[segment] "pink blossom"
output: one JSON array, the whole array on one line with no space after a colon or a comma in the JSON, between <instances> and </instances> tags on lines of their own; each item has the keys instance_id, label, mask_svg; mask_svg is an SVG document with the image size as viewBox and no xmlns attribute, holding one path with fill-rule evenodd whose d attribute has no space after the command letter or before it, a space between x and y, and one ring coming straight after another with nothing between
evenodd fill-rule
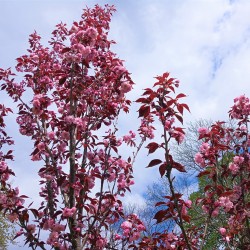
<instances>
[{"instance_id":1,"label":"pink blossom","mask_svg":"<svg viewBox=\"0 0 250 250\"><path fill-rule=\"evenodd\" d=\"M129 134L124 136L123 137L123 141L127 143L127 144L131 144L135 138L135 133L133 131L129 131Z\"/></svg>"},{"instance_id":2,"label":"pink blossom","mask_svg":"<svg viewBox=\"0 0 250 250\"><path fill-rule=\"evenodd\" d=\"M166 119L164 127L166 130L170 130L171 127L175 120L176 119L172 118L167 120Z\"/></svg>"},{"instance_id":3,"label":"pink blossom","mask_svg":"<svg viewBox=\"0 0 250 250\"><path fill-rule=\"evenodd\" d=\"M115 71L117 75L121 75L125 73L126 71L125 67L124 67L120 65L121 66L116 66L114 67L114 71Z\"/></svg>"},{"instance_id":4,"label":"pink blossom","mask_svg":"<svg viewBox=\"0 0 250 250\"><path fill-rule=\"evenodd\" d=\"M130 233L130 229L127 228L123 230L123 235L126 237L128 237Z\"/></svg>"},{"instance_id":5,"label":"pink blossom","mask_svg":"<svg viewBox=\"0 0 250 250\"><path fill-rule=\"evenodd\" d=\"M58 110L59 113L62 114L63 114L64 110L65 111L63 107L59 107Z\"/></svg>"},{"instance_id":6,"label":"pink blossom","mask_svg":"<svg viewBox=\"0 0 250 250\"><path fill-rule=\"evenodd\" d=\"M31 160L33 161L37 161L41 160L41 158L40 154L34 154L36 155L32 155Z\"/></svg>"},{"instance_id":7,"label":"pink blossom","mask_svg":"<svg viewBox=\"0 0 250 250\"><path fill-rule=\"evenodd\" d=\"M39 211L38 214L38 218L42 218L44 216L44 212L43 211Z\"/></svg>"},{"instance_id":8,"label":"pink blossom","mask_svg":"<svg viewBox=\"0 0 250 250\"><path fill-rule=\"evenodd\" d=\"M233 174L236 174L238 172L239 168L240 167L236 164L232 163L229 164L229 169L231 170Z\"/></svg>"},{"instance_id":9,"label":"pink blossom","mask_svg":"<svg viewBox=\"0 0 250 250\"><path fill-rule=\"evenodd\" d=\"M11 222L14 222L18 220L18 214L14 213L12 214L8 214L7 217Z\"/></svg>"},{"instance_id":10,"label":"pink blossom","mask_svg":"<svg viewBox=\"0 0 250 250\"><path fill-rule=\"evenodd\" d=\"M82 156L82 154L80 153L76 153L75 155L76 159L80 159Z\"/></svg>"},{"instance_id":11,"label":"pink blossom","mask_svg":"<svg viewBox=\"0 0 250 250\"><path fill-rule=\"evenodd\" d=\"M106 244L106 240L102 238L98 238L100 239L97 239L96 244L96 246L102 249L104 248Z\"/></svg>"},{"instance_id":12,"label":"pink blossom","mask_svg":"<svg viewBox=\"0 0 250 250\"><path fill-rule=\"evenodd\" d=\"M233 204L230 200L229 197L220 197L219 200L220 205L224 207L226 212L228 212L232 207L233 209Z\"/></svg>"},{"instance_id":13,"label":"pink blossom","mask_svg":"<svg viewBox=\"0 0 250 250\"><path fill-rule=\"evenodd\" d=\"M37 146L37 148L41 151L45 150L45 143L44 142L40 142Z\"/></svg>"},{"instance_id":14,"label":"pink blossom","mask_svg":"<svg viewBox=\"0 0 250 250\"><path fill-rule=\"evenodd\" d=\"M122 159L118 159L117 161L117 165L121 168L125 169L127 165L127 162L126 161Z\"/></svg>"},{"instance_id":15,"label":"pink blossom","mask_svg":"<svg viewBox=\"0 0 250 250\"><path fill-rule=\"evenodd\" d=\"M170 133L173 138L175 138L175 139L178 143L182 143L185 137L185 134L177 130L173 130L175 131L171 131L171 133Z\"/></svg>"},{"instance_id":16,"label":"pink blossom","mask_svg":"<svg viewBox=\"0 0 250 250\"><path fill-rule=\"evenodd\" d=\"M38 94L34 96L33 101L33 106L36 108L40 108L41 102L40 104L40 99L44 96L42 94Z\"/></svg>"},{"instance_id":17,"label":"pink blossom","mask_svg":"<svg viewBox=\"0 0 250 250\"><path fill-rule=\"evenodd\" d=\"M116 177L116 173L111 173L108 178L109 183L110 182L114 181Z\"/></svg>"},{"instance_id":18,"label":"pink blossom","mask_svg":"<svg viewBox=\"0 0 250 250\"><path fill-rule=\"evenodd\" d=\"M57 144L57 148L59 152L60 153L64 153L66 149L67 144L65 142L61 142L58 146Z\"/></svg>"},{"instance_id":19,"label":"pink blossom","mask_svg":"<svg viewBox=\"0 0 250 250\"><path fill-rule=\"evenodd\" d=\"M2 161L0 163L0 171L2 172L6 170L7 169L7 165L6 162Z\"/></svg>"},{"instance_id":20,"label":"pink blossom","mask_svg":"<svg viewBox=\"0 0 250 250\"><path fill-rule=\"evenodd\" d=\"M129 186L132 185L136 184L135 183L134 180L130 180L129 182Z\"/></svg>"},{"instance_id":21,"label":"pink blossom","mask_svg":"<svg viewBox=\"0 0 250 250\"><path fill-rule=\"evenodd\" d=\"M249 116L250 114L250 105L249 98L248 98L243 95L240 96L234 99L234 104L230 112L231 117L236 119L240 119L244 116Z\"/></svg>"},{"instance_id":22,"label":"pink blossom","mask_svg":"<svg viewBox=\"0 0 250 250\"><path fill-rule=\"evenodd\" d=\"M140 134L141 134L147 138L152 139L154 138L154 131L153 133L154 127L149 125L148 123L147 125L147 121L143 119L141 123L140 130L139 128Z\"/></svg>"},{"instance_id":23,"label":"pink blossom","mask_svg":"<svg viewBox=\"0 0 250 250\"><path fill-rule=\"evenodd\" d=\"M77 31L77 26L73 25L72 26L70 30L70 33L73 33Z\"/></svg>"},{"instance_id":24,"label":"pink blossom","mask_svg":"<svg viewBox=\"0 0 250 250\"><path fill-rule=\"evenodd\" d=\"M118 234L115 234L115 240L121 240L122 238L122 236Z\"/></svg>"},{"instance_id":25,"label":"pink blossom","mask_svg":"<svg viewBox=\"0 0 250 250\"><path fill-rule=\"evenodd\" d=\"M203 205L202 206L202 210L206 213L208 214L209 212L209 210L207 206Z\"/></svg>"},{"instance_id":26,"label":"pink blossom","mask_svg":"<svg viewBox=\"0 0 250 250\"><path fill-rule=\"evenodd\" d=\"M213 210L211 215L214 217L218 216L220 207L218 206Z\"/></svg>"},{"instance_id":27,"label":"pink blossom","mask_svg":"<svg viewBox=\"0 0 250 250\"><path fill-rule=\"evenodd\" d=\"M82 47L80 51L83 57L83 58L87 58L91 53L91 48L88 46L84 47Z\"/></svg>"},{"instance_id":28,"label":"pink blossom","mask_svg":"<svg viewBox=\"0 0 250 250\"><path fill-rule=\"evenodd\" d=\"M117 184L118 189L122 189L126 187L127 187L127 183L125 179L120 179L119 177L118 182L118 186Z\"/></svg>"},{"instance_id":29,"label":"pink blossom","mask_svg":"<svg viewBox=\"0 0 250 250\"><path fill-rule=\"evenodd\" d=\"M140 237L140 233L138 232L133 232L133 233L129 238L129 242L131 242L139 239Z\"/></svg>"},{"instance_id":30,"label":"pink blossom","mask_svg":"<svg viewBox=\"0 0 250 250\"><path fill-rule=\"evenodd\" d=\"M219 228L219 232L222 233L220 234L224 236L226 233L226 229L224 228Z\"/></svg>"},{"instance_id":31,"label":"pink blossom","mask_svg":"<svg viewBox=\"0 0 250 250\"><path fill-rule=\"evenodd\" d=\"M232 201L236 201L241 197L242 191L242 187L235 185L233 188L234 193L231 195L230 196L230 200Z\"/></svg>"},{"instance_id":32,"label":"pink blossom","mask_svg":"<svg viewBox=\"0 0 250 250\"><path fill-rule=\"evenodd\" d=\"M95 178L93 177L87 177L88 189L92 189L95 185Z\"/></svg>"},{"instance_id":33,"label":"pink blossom","mask_svg":"<svg viewBox=\"0 0 250 250\"><path fill-rule=\"evenodd\" d=\"M195 162L202 167L205 167L205 159L204 161L203 157L201 153L196 153L195 158Z\"/></svg>"},{"instance_id":34,"label":"pink blossom","mask_svg":"<svg viewBox=\"0 0 250 250\"><path fill-rule=\"evenodd\" d=\"M204 141L200 147L200 151L206 155L210 154L209 153L210 146L207 142L206 144Z\"/></svg>"},{"instance_id":35,"label":"pink blossom","mask_svg":"<svg viewBox=\"0 0 250 250\"><path fill-rule=\"evenodd\" d=\"M70 115L71 116L66 116L65 118L65 122L68 124L72 124L73 123L75 119L74 116Z\"/></svg>"},{"instance_id":36,"label":"pink blossom","mask_svg":"<svg viewBox=\"0 0 250 250\"><path fill-rule=\"evenodd\" d=\"M43 227L44 230L52 229L52 228L54 225L54 220L52 219L47 219L44 224Z\"/></svg>"},{"instance_id":37,"label":"pink blossom","mask_svg":"<svg viewBox=\"0 0 250 250\"><path fill-rule=\"evenodd\" d=\"M144 225L143 224L139 224L137 227L138 231L144 231L146 229Z\"/></svg>"},{"instance_id":38,"label":"pink blossom","mask_svg":"<svg viewBox=\"0 0 250 250\"><path fill-rule=\"evenodd\" d=\"M47 241L47 244L53 245L58 244L58 239L59 235L58 232L52 231L54 232L51 232Z\"/></svg>"},{"instance_id":39,"label":"pink blossom","mask_svg":"<svg viewBox=\"0 0 250 250\"><path fill-rule=\"evenodd\" d=\"M244 125L243 124L240 128L241 131L246 132L247 132L247 127Z\"/></svg>"},{"instance_id":40,"label":"pink blossom","mask_svg":"<svg viewBox=\"0 0 250 250\"><path fill-rule=\"evenodd\" d=\"M167 236L170 241L174 241L178 240L178 237L174 234L170 232L170 234L169 232Z\"/></svg>"},{"instance_id":41,"label":"pink blossom","mask_svg":"<svg viewBox=\"0 0 250 250\"><path fill-rule=\"evenodd\" d=\"M185 200L185 204L189 209L191 207L192 203L192 201L191 200L187 200L186 202Z\"/></svg>"},{"instance_id":42,"label":"pink blossom","mask_svg":"<svg viewBox=\"0 0 250 250\"><path fill-rule=\"evenodd\" d=\"M233 159L234 163L239 164L243 163L244 159L244 157L240 156L235 156Z\"/></svg>"},{"instance_id":43,"label":"pink blossom","mask_svg":"<svg viewBox=\"0 0 250 250\"><path fill-rule=\"evenodd\" d=\"M121 225L121 228L124 229L131 229L132 227L132 223L128 221L124 221Z\"/></svg>"},{"instance_id":44,"label":"pink blossom","mask_svg":"<svg viewBox=\"0 0 250 250\"><path fill-rule=\"evenodd\" d=\"M83 38L83 37L85 33L85 31L83 30L81 30L77 32L76 37L79 39ZM76 31L76 30L75 29L75 31Z\"/></svg>"},{"instance_id":45,"label":"pink blossom","mask_svg":"<svg viewBox=\"0 0 250 250\"><path fill-rule=\"evenodd\" d=\"M67 208L64 208L62 215L65 217L72 217L76 211L76 207L72 207L71 209L66 207Z\"/></svg>"},{"instance_id":46,"label":"pink blossom","mask_svg":"<svg viewBox=\"0 0 250 250\"><path fill-rule=\"evenodd\" d=\"M87 29L86 33L91 39L95 40L96 39L98 34L96 29L92 27L91 27Z\"/></svg>"},{"instance_id":47,"label":"pink blossom","mask_svg":"<svg viewBox=\"0 0 250 250\"><path fill-rule=\"evenodd\" d=\"M31 224L27 225L27 227L28 231L32 233L32 234L35 233L36 226L34 224Z\"/></svg>"},{"instance_id":48,"label":"pink blossom","mask_svg":"<svg viewBox=\"0 0 250 250\"><path fill-rule=\"evenodd\" d=\"M76 124L79 130L80 129L85 129L86 125L86 123L84 119L80 118L75 118L74 120L74 124Z\"/></svg>"},{"instance_id":49,"label":"pink blossom","mask_svg":"<svg viewBox=\"0 0 250 250\"><path fill-rule=\"evenodd\" d=\"M131 84L128 82L122 82L120 87L120 91L123 93L125 93L129 92L132 88Z\"/></svg>"},{"instance_id":50,"label":"pink blossom","mask_svg":"<svg viewBox=\"0 0 250 250\"><path fill-rule=\"evenodd\" d=\"M51 132L48 132L47 135L50 140L54 140L55 138L55 134L52 130Z\"/></svg>"},{"instance_id":51,"label":"pink blossom","mask_svg":"<svg viewBox=\"0 0 250 250\"><path fill-rule=\"evenodd\" d=\"M181 212L182 216L183 216L187 215L187 211L186 206L182 206Z\"/></svg>"},{"instance_id":52,"label":"pink blossom","mask_svg":"<svg viewBox=\"0 0 250 250\"><path fill-rule=\"evenodd\" d=\"M209 131L208 129L204 127L200 127L199 129L198 127L198 132L200 135L204 135L210 132Z\"/></svg>"}]
</instances>

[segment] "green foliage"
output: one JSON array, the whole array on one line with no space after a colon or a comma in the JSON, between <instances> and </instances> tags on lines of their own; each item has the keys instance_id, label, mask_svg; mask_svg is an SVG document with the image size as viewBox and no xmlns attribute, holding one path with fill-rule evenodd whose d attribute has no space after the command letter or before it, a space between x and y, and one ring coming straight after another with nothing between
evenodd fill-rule
<instances>
[{"instance_id":1,"label":"green foliage","mask_svg":"<svg viewBox=\"0 0 250 250\"><path fill-rule=\"evenodd\" d=\"M225 246L225 241L223 241L219 232L219 227L224 227L228 220L229 215L224 212L222 208L221 210L220 208L218 216L216 216L209 218L207 213L203 212L201 205L196 202L198 198L202 198L205 196L204 189L206 186L212 184L212 180L207 175L199 178L198 183L198 190L190 195L190 199L192 202L192 206L189 210L189 214L191 217L192 225L203 230L208 223L208 229L204 243L203 250L209 250L218 249ZM227 166L232 161L234 154L231 152L229 152L222 156L221 155L221 159L218 164L218 172L222 171L221 166ZM233 181L237 181L236 179L232 180L233 179L226 178L220 179L219 177L218 182L219 184L225 187L229 187L233 185Z\"/></svg>"},{"instance_id":2,"label":"green foliage","mask_svg":"<svg viewBox=\"0 0 250 250\"><path fill-rule=\"evenodd\" d=\"M198 191L191 194L190 197L190 201L191 199L193 205L192 206L189 210L189 214L191 217L192 225L195 226L203 231L205 227L206 223L209 223L208 231L207 233L203 250L208 250L219 249L225 243L222 240L219 232L218 229L223 226L227 219L225 214L224 213L220 213L217 217L213 217L209 219L207 214L203 211L201 205L196 203L196 199L204 197L204 187L209 184L210 180L208 177L201 177L199 180L199 187Z\"/></svg>"},{"instance_id":3,"label":"green foliage","mask_svg":"<svg viewBox=\"0 0 250 250\"><path fill-rule=\"evenodd\" d=\"M15 235L15 231L14 224L12 223L6 218L4 216L1 212L0 215L0 249L3 250L7 250L8 245L11 243L13 243L13 239Z\"/></svg>"}]
</instances>

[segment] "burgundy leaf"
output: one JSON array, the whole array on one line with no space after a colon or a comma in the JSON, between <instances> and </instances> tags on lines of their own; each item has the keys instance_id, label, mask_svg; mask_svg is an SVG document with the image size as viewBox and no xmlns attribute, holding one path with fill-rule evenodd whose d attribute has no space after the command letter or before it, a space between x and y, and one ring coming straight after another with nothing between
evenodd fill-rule
<instances>
[{"instance_id":1,"label":"burgundy leaf","mask_svg":"<svg viewBox=\"0 0 250 250\"><path fill-rule=\"evenodd\" d=\"M139 113L139 117L147 117L149 115L150 111L150 106L146 106L144 104L143 107L142 105L138 111Z\"/></svg>"},{"instance_id":2,"label":"burgundy leaf","mask_svg":"<svg viewBox=\"0 0 250 250\"><path fill-rule=\"evenodd\" d=\"M165 164L161 164L159 168L159 170L161 177L164 176L164 175L166 171L166 164L164 163Z\"/></svg>"},{"instance_id":3,"label":"burgundy leaf","mask_svg":"<svg viewBox=\"0 0 250 250\"><path fill-rule=\"evenodd\" d=\"M176 98L176 99L186 97L186 95L182 93L181 93L177 95Z\"/></svg>"},{"instance_id":4,"label":"burgundy leaf","mask_svg":"<svg viewBox=\"0 0 250 250\"><path fill-rule=\"evenodd\" d=\"M145 147L149 149L148 155L149 154L150 154L156 151L157 148L159 148L159 144L155 142L152 142L150 143Z\"/></svg>"},{"instance_id":5,"label":"burgundy leaf","mask_svg":"<svg viewBox=\"0 0 250 250\"><path fill-rule=\"evenodd\" d=\"M147 168L155 166L161 163L162 161L158 159L156 159L152 160L148 165Z\"/></svg>"},{"instance_id":6,"label":"burgundy leaf","mask_svg":"<svg viewBox=\"0 0 250 250\"><path fill-rule=\"evenodd\" d=\"M182 164L175 162L173 164L173 168L177 169L179 172L186 172L185 168Z\"/></svg>"}]
</instances>

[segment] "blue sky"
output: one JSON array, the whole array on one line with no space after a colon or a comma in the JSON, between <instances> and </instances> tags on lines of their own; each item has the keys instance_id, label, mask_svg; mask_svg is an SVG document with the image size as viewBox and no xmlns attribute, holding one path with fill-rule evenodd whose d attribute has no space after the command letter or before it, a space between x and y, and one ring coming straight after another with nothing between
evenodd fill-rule
<instances>
[{"instance_id":1,"label":"blue sky","mask_svg":"<svg viewBox=\"0 0 250 250\"><path fill-rule=\"evenodd\" d=\"M249 62L250 54L250 1L246 0L154 0L87 1L69 0L35 0L31 1L19 0L0 0L0 68L14 67L16 58L23 54L28 46L28 35L35 30L43 37L44 43L48 39L53 28L60 20L69 24L79 19L83 8L87 5L110 3L116 5L117 9L112 22L110 36L118 43L113 49L125 63L131 73L136 85L130 96L134 101L144 88L152 86L154 82L153 77L166 71L170 72L172 76L177 78L181 81L180 91L188 95L186 101L190 107L192 113L185 116L186 121L202 118L206 118L215 120L222 119L227 119L227 111L233 103L233 98L241 94L250 95L250 66ZM17 156L13 167L18 178L13 183L21 186L24 193L28 193L32 196L37 196L36 192L38 180L35 169L27 158L23 157L25 152L28 156L31 149L26 138L20 137L13 132L16 142L15 148ZM156 170L144 168L146 164L142 152L135 166L135 184L132 195L127 198L127 201L135 201L143 203L142 195L147 185L159 178ZM122 119L123 129L131 127L131 119ZM1 102L12 105L1 93ZM10 119L11 131L16 128L15 121Z\"/></svg>"}]
</instances>

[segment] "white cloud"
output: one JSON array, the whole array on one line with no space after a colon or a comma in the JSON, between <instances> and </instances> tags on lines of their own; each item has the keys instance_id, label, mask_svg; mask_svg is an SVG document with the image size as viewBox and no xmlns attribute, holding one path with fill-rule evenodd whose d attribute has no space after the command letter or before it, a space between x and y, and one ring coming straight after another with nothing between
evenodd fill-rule
<instances>
[{"instance_id":1,"label":"white cloud","mask_svg":"<svg viewBox=\"0 0 250 250\"><path fill-rule=\"evenodd\" d=\"M125 196L124 201L124 205L127 206L125 205L129 206L129 205L133 207L140 208L144 207L146 205L145 201L143 197L137 193L133 194L129 194Z\"/></svg>"}]
</instances>

